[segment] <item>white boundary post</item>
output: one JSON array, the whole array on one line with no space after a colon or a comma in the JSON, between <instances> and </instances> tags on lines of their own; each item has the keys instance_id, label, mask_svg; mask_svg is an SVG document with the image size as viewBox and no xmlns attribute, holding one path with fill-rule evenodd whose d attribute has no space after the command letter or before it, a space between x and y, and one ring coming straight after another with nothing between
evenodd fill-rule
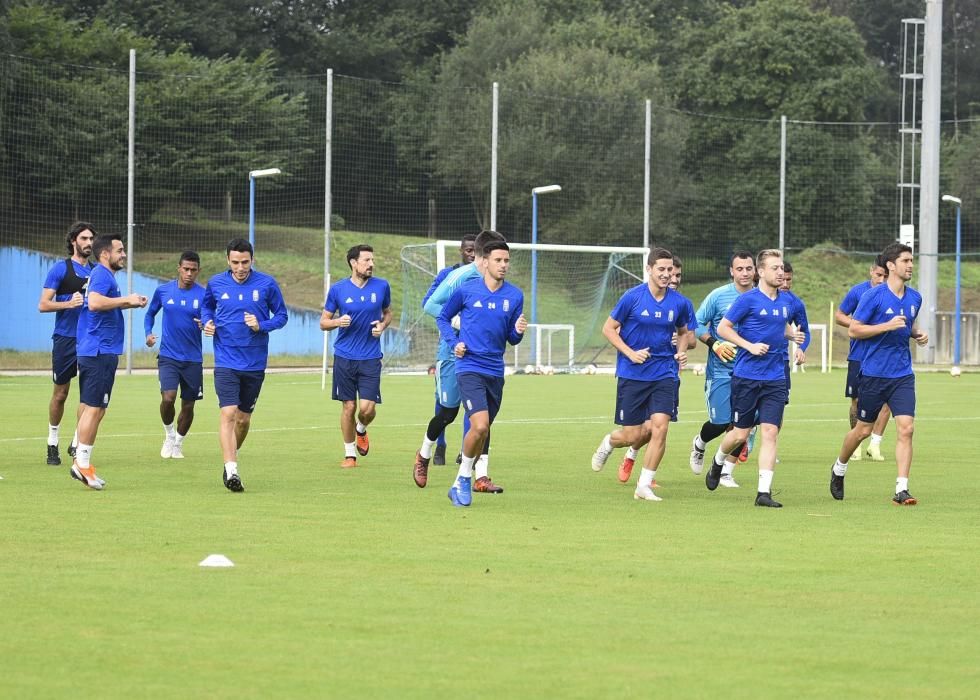
<instances>
[{"instance_id":1,"label":"white boundary post","mask_svg":"<svg viewBox=\"0 0 980 700\"><path fill-rule=\"evenodd\" d=\"M492 113L491 136L490 215L490 230L496 230L497 211L497 207L498 135L499 93L499 83L494 82L492 86ZM445 265L440 265L439 270Z\"/></svg>"},{"instance_id":2,"label":"white boundary post","mask_svg":"<svg viewBox=\"0 0 980 700\"><path fill-rule=\"evenodd\" d=\"M785 217L786 195L786 167L787 117L782 114L780 124L781 124L780 147L780 188L779 211L779 240L778 249L784 252L785 242Z\"/></svg>"},{"instance_id":3,"label":"white boundary post","mask_svg":"<svg viewBox=\"0 0 980 700\"><path fill-rule=\"evenodd\" d=\"M651 108L652 104L650 99L645 100L645 146L644 169L644 210L643 233L643 248L649 248L650 244L649 236L650 234L650 215L651 161L652 119Z\"/></svg>"},{"instance_id":4,"label":"white boundary post","mask_svg":"<svg viewBox=\"0 0 980 700\"><path fill-rule=\"evenodd\" d=\"M332 113L333 70L328 68L327 78L325 141L325 181L324 204L324 299L331 285L330 266L330 248L332 205ZM321 371L321 391L326 389L326 377L328 369L329 332L323 332L323 351Z\"/></svg>"},{"instance_id":5,"label":"white boundary post","mask_svg":"<svg viewBox=\"0 0 980 700\"><path fill-rule=\"evenodd\" d=\"M133 294L133 280L134 230L135 226L134 215L135 180L135 108L136 70L136 54L135 49L130 49L129 56L129 93L128 116L127 201L127 294ZM126 342L126 375L132 374L133 333L133 309L128 309L128 316Z\"/></svg>"}]
</instances>

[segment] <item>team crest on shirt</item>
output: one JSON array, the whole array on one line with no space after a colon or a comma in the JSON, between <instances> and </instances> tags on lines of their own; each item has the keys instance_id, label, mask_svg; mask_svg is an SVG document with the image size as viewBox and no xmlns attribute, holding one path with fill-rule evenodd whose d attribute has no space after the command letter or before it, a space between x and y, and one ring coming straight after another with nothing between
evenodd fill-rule
<instances>
[{"instance_id":1,"label":"team crest on shirt","mask_svg":"<svg viewBox=\"0 0 980 700\"><path fill-rule=\"evenodd\" d=\"M376 293L372 292L370 296L371 300L372 305L373 304L377 302L377 298Z\"/></svg>"},{"instance_id":2,"label":"team crest on shirt","mask_svg":"<svg viewBox=\"0 0 980 700\"><path fill-rule=\"evenodd\" d=\"M252 301L254 302L258 302L259 300L259 292L257 289L253 289L252 292Z\"/></svg>"},{"instance_id":3,"label":"team crest on shirt","mask_svg":"<svg viewBox=\"0 0 980 700\"><path fill-rule=\"evenodd\" d=\"M510 311L509 310L509 301L510 300L506 299L503 302L503 310L505 313Z\"/></svg>"},{"instance_id":4,"label":"team crest on shirt","mask_svg":"<svg viewBox=\"0 0 980 700\"><path fill-rule=\"evenodd\" d=\"M910 310L911 315L914 316L915 316L916 312L916 308L915 305L911 305Z\"/></svg>"},{"instance_id":5,"label":"team crest on shirt","mask_svg":"<svg viewBox=\"0 0 980 700\"><path fill-rule=\"evenodd\" d=\"M194 299L192 303L192 307L195 309L198 309L199 307L199 301L198 299Z\"/></svg>"},{"instance_id":6,"label":"team crest on shirt","mask_svg":"<svg viewBox=\"0 0 980 700\"><path fill-rule=\"evenodd\" d=\"M672 310L670 310L668 314L668 320L669 322L673 322L674 318L674 311Z\"/></svg>"},{"instance_id":7,"label":"team crest on shirt","mask_svg":"<svg viewBox=\"0 0 980 700\"><path fill-rule=\"evenodd\" d=\"M788 317L787 307L783 306L782 308L782 312L784 317Z\"/></svg>"}]
</instances>

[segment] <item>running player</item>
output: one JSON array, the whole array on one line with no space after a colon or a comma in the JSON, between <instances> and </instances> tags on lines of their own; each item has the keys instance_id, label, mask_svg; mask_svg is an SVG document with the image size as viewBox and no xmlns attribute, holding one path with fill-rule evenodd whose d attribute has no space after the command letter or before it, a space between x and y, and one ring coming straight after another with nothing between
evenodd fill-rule
<instances>
[{"instance_id":1,"label":"running player","mask_svg":"<svg viewBox=\"0 0 980 700\"><path fill-rule=\"evenodd\" d=\"M759 479L755 506L778 508L783 506L770 496L776 457L778 436L782 421L787 393L782 349L787 338L802 344L804 335L790 326L790 299L779 289L782 283L783 265L781 251L765 250L758 255L759 286L734 300L718 327L719 336L743 349L736 355L731 388L731 404L733 428L723 439L705 479L707 489L714 490L719 485L725 457L744 441L757 421L760 425L761 443L759 458Z\"/></svg>"},{"instance_id":2,"label":"running player","mask_svg":"<svg viewBox=\"0 0 980 700\"><path fill-rule=\"evenodd\" d=\"M49 421L46 464L56 466L61 465L59 450L59 431L72 378L77 375L76 339L78 320L81 311L85 288L93 266L89 262L95 235L94 229L87 223L77 223L69 230L66 241L70 257L55 264L48 273L41 294L38 310L43 313L55 312L55 324L52 339L52 375L54 387L48 409ZM74 457L76 452L77 430L68 448L69 456ZM81 403L77 412L80 418L82 409Z\"/></svg>"},{"instance_id":3,"label":"running player","mask_svg":"<svg viewBox=\"0 0 980 700\"><path fill-rule=\"evenodd\" d=\"M157 287L148 306L144 320L145 344L154 348L158 339L153 330L156 313L163 311L162 336L158 358L158 371L161 396L160 413L166 435L159 455L163 458L183 459L183 442L193 422L195 402L203 398L203 354L200 316L205 290L196 281L200 271L200 256L193 250L182 252L178 265L176 278ZM178 388L180 390L181 406L179 416L175 415Z\"/></svg>"},{"instance_id":4,"label":"running player","mask_svg":"<svg viewBox=\"0 0 980 700\"><path fill-rule=\"evenodd\" d=\"M884 260L879 254L869 268L869 279L851 288L845 296L835 314L835 322L842 327L849 328L852 314L865 293L884 282L888 275ZM849 418L851 428L856 427L861 373L861 359L865 345L862 339L851 336L848 358L848 370L845 389L845 396L851 399ZM866 454L874 461L885 461L881 451L881 444L884 433L891 415L888 403L882 406L880 415L875 420ZM850 462L862 459L860 444L850 458Z\"/></svg>"},{"instance_id":5,"label":"running player","mask_svg":"<svg viewBox=\"0 0 980 700\"><path fill-rule=\"evenodd\" d=\"M705 391L708 419L702 426L699 434L693 438L690 456L690 467L695 474L702 474L704 455L708 443L726 432L732 423L731 402L731 381L733 369L732 360L736 358L737 347L718 336L717 330L725 314L739 296L753 289L756 281L756 269L752 253L741 249L731 256L729 272L733 281L710 292L697 311L698 337L709 349L705 378ZM736 445L729 457L724 462L721 483L727 487L736 487L733 474L737 457L744 446Z\"/></svg>"},{"instance_id":6,"label":"running player","mask_svg":"<svg viewBox=\"0 0 980 700\"><path fill-rule=\"evenodd\" d=\"M437 351L435 370L435 375L436 386L434 415L438 415L443 408L451 408L440 403L440 397L443 392L442 385L447 383L446 378L442 376L444 369L446 377L451 376L451 382L455 385L455 373L454 366L445 364L455 361L452 348L441 342ZM449 273L474 261L475 257L475 234L467 234L462 237L459 250L461 261L455 264L444 268L437 273L430 287L424 296L422 302L423 310L425 304ZM446 443L445 436L445 428L438 436L432 461L435 466L445 466ZM456 406L458 411L458 400Z\"/></svg>"},{"instance_id":7,"label":"running player","mask_svg":"<svg viewBox=\"0 0 980 700\"><path fill-rule=\"evenodd\" d=\"M278 284L274 278L253 268L253 247L247 240L239 238L231 240L226 248L228 270L211 277L205 290L201 317L204 335L214 338L214 382L220 410L219 437L223 460L222 480L225 487L232 492L243 492L244 486L238 472L238 452L247 437L253 413L264 381L268 358L269 332L284 327L288 320L288 311Z\"/></svg>"},{"instance_id":8,"label":"running player","mask_svg":"<svg viewBox=\"0 0 980 700\"><path fill-rule=\"evenodd\" d=\"M909 506L916 505L917 501L909 492L908 485L912 456L915 407L915 382L909 346L910 338L922 347L928 343L928 335L916 327L915 320L921 306L922 297L917 291L907 285L913 274L913 256L911 247L897 242L886 247L879 259L885 263L888 274L885 284L877 285L862 296L850 319L849 336L865 341L861 361L861 381L858 400L856 425L846 434L838 457L832 468L830 490L834 500L844 499L844 484L849 458L871 432L882 406L888 404L895 419L897 428L896 458L897 476L893 504Z\"/></svg>"},{"instance_id":9,"label":"running player","mask_svg":"<svg viewBox=\"0 0 980 700\"><path fill-rule=\"evenodd\" d=\"M114 274L125 267L126 255L121 238L117 233L97 237L92 246L92 256L98 261L89 278L83 307L78 322L78 340L77 347L81 411L78 424L78 444L70 475L88 487L97 490L102 490L106 483L96 473L91 457L98 430L111 398L119 356L124 350L125 333L123 309L140 308L147 306L147 298L134 293L123 297Z\"/></svg>"},{"instance_id":10,"label":"running player","mask_svg":"<svg viewBox=\"0 0 980 700\"><path fill-rule=\"evenodd\" d=\"M342 402L340 424L345 453L341 468L357 467L357 455L365 456L369 453L370 445L367 428L376 417L376 405L382 403L380 385L383 353L379 339L392 320L390 286L386 279L373 277L375 263L373 247L364 244L351 247L347 253L347 260L351 273L350 277L333 284L328 292L320 321L320 329L326 331L339 328L334 347L333 399Z\"/></svg>"},{"instance_id":11,"label":"running player","mask_svg":"<svg viewBox=\"0 0 980 700\"><path fill-rule=\"evenodd\" d=\"M500 408L504 383L504 354L507 344L515 345L521 342L528 323L523 315L523 292L505 280L510 264L509 248L505 241L495 240L481 248L485 270L482 279L473 281L457 289L443 307L437 320L442 339L448 343L455 342L457 380L465 409L470 418L470 427L464 437L462 458L457 477L448 494L453 506L470 506L472 499L472 490L499 493L503 490L494 484L485 469L477 462L476 483L472 485L474 463L483 452L483 444L488 437L491 425ZM451 318L460 314L460 331L458 339Z\"/></svg>"},{"instance_id":12,"label":"running player","mask_svg":"<svg viewBox=\"0 0 980 700\"><path fill-rule=\"evenodd\" d=\"M438 318L443 307L454 292L470 281L482 279L485 269L485 260L482 251L491 242L505 241L504 237L496 231L485 230L478 235L475 242L475 257L474 261L451 271L430 295L424 306L424 311L434 318ZM489 473L489 454L491 439L489 433L483 444L483 451L478 460L477 469L478 473ZM443 377L447 379L446 388L452 396L454 385L449 383L455 381L455 373L450 374L448 366L443 372ZM464 411L463 431L465 435L470 430L469 413ZM462 458L462 450L456 462L460 465ZM454 400L459 398L458 388L456 388ZM486 487L488 482L480 482L479 487ZM454 361L457 357L453 351L450 358ZM443 414L443 420L448 419L449 413ZM443 404L450 401L448 395ZM421 470L427 470L427 464Z\"/></svg>"},{"instance_id":13,"label":"running player","mask_svg":"<svg viewBox=\"0 0 980 700\"><path fill-rule=\"evenodd\" d=\"M593 469L599 457L599 468L611 452L613 440L622 445L635 445L642 435L650 435L643 466L634 496L636 500L662 501L651 488L664 453L670 420L676 411L678 367L685 365L689 329L693 315L690 303L670 286L673 276L673 255L665 249L655 248L649 254L647 264L648 281L627 291L619 301L604 324L603 335L617 350L617 395L614 421L623 428L605 437L593 458Z\"/></svg>"}]
</instances>

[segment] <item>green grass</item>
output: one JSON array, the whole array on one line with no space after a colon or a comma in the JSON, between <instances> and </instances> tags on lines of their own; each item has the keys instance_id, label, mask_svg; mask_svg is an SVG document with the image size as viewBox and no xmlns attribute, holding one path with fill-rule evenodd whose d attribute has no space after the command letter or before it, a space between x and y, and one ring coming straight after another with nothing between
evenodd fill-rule
<instances>
[{"instance_id":1,"label":"green grass","mask_svg":"<svg viewBox=\"0 0 980 700\"><path fill-rule=\"evenodd\" d=\"M495 432L491 475L507 489L501 497L476 496L472 509L453 509L445 495L455 469L432 468L429 488L419 491L411 481L411 460L432 407L431 378L386 376L370 454L356 471L339 470L338 405L321 392L316 374L269 375L240 464L247 492L237 496L221 488L214 397L203 401L181 462L161 462L155 377L120 377L93 456L109 487L94 493L43 463L45 408L51 384L43 377L0 378L2 462L0 488L1 697L652 697L976 697L979 600L976 536L980 522L973 485L979 375L921 374L911 491L921 500L915 509L890 506L895 465L854 462L847 478L847 501L835 503L827 492L829 465L846 428L842 372L795 378L775 482L780 512L753 508L754 462L735 472L743 488L709 493L687 467L688 441L703 418L699 379L687 376L682 388L682 421L675 425L661 472L661 503L636 502L614 476L618 453L598 475L589 469L590 454L610 424L615 381L609 376L511 377ZM204 570L196 563L215 552L234 560L234 570ZM449 433L453 453L460 442L456 426ZM885 446L895 446L892 425Z\"/></svg>"}]
</instances>

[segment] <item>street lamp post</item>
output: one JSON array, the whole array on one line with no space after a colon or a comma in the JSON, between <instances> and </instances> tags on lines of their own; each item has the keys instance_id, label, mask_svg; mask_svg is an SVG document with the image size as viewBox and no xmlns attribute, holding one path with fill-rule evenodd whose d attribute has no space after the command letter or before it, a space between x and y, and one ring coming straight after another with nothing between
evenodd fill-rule
<instances>
[{"instance_id":1,"label":"street lamp post","mask_svg":"<svg viewBox=\"0 0 980 700\"><path fill-rule=\"evenodd\" d=\"M954 327L953 366L953 372L958 374L961 357L960 353L961 343L961 203L961 199L951 195L944 195L941 200L956 205L956 242L955 265L955 294Z\"/></svg>"},{"instance_id":2,"label":"street lamp post","mask_svg":"<svg viewBox=\"0 0 980 700\"><path fill-rule=\"evenodd\" d=\"M561 191L561 186L557 184L532 188L532 234L531 241L532 245L537 243L538 221L538 195ZM531 266L531 317L530 322L533 324L537 323L537 250L532 247ZM534 353L535 349L532 342L531 356L534 357Z\"/></svg>"},{"instance_id":3,"label":"street lamp post","mask_svg":"<svg viewBox=\"0 0 980 700\"><path fill-rule=\"evenodd\" d=\"M281 174L280 168L270 168L268 169L249 171L249 242L252 246L254 252L255 242L255 179L262 177L273 176Z\"/></svg>"}]
</instances>

